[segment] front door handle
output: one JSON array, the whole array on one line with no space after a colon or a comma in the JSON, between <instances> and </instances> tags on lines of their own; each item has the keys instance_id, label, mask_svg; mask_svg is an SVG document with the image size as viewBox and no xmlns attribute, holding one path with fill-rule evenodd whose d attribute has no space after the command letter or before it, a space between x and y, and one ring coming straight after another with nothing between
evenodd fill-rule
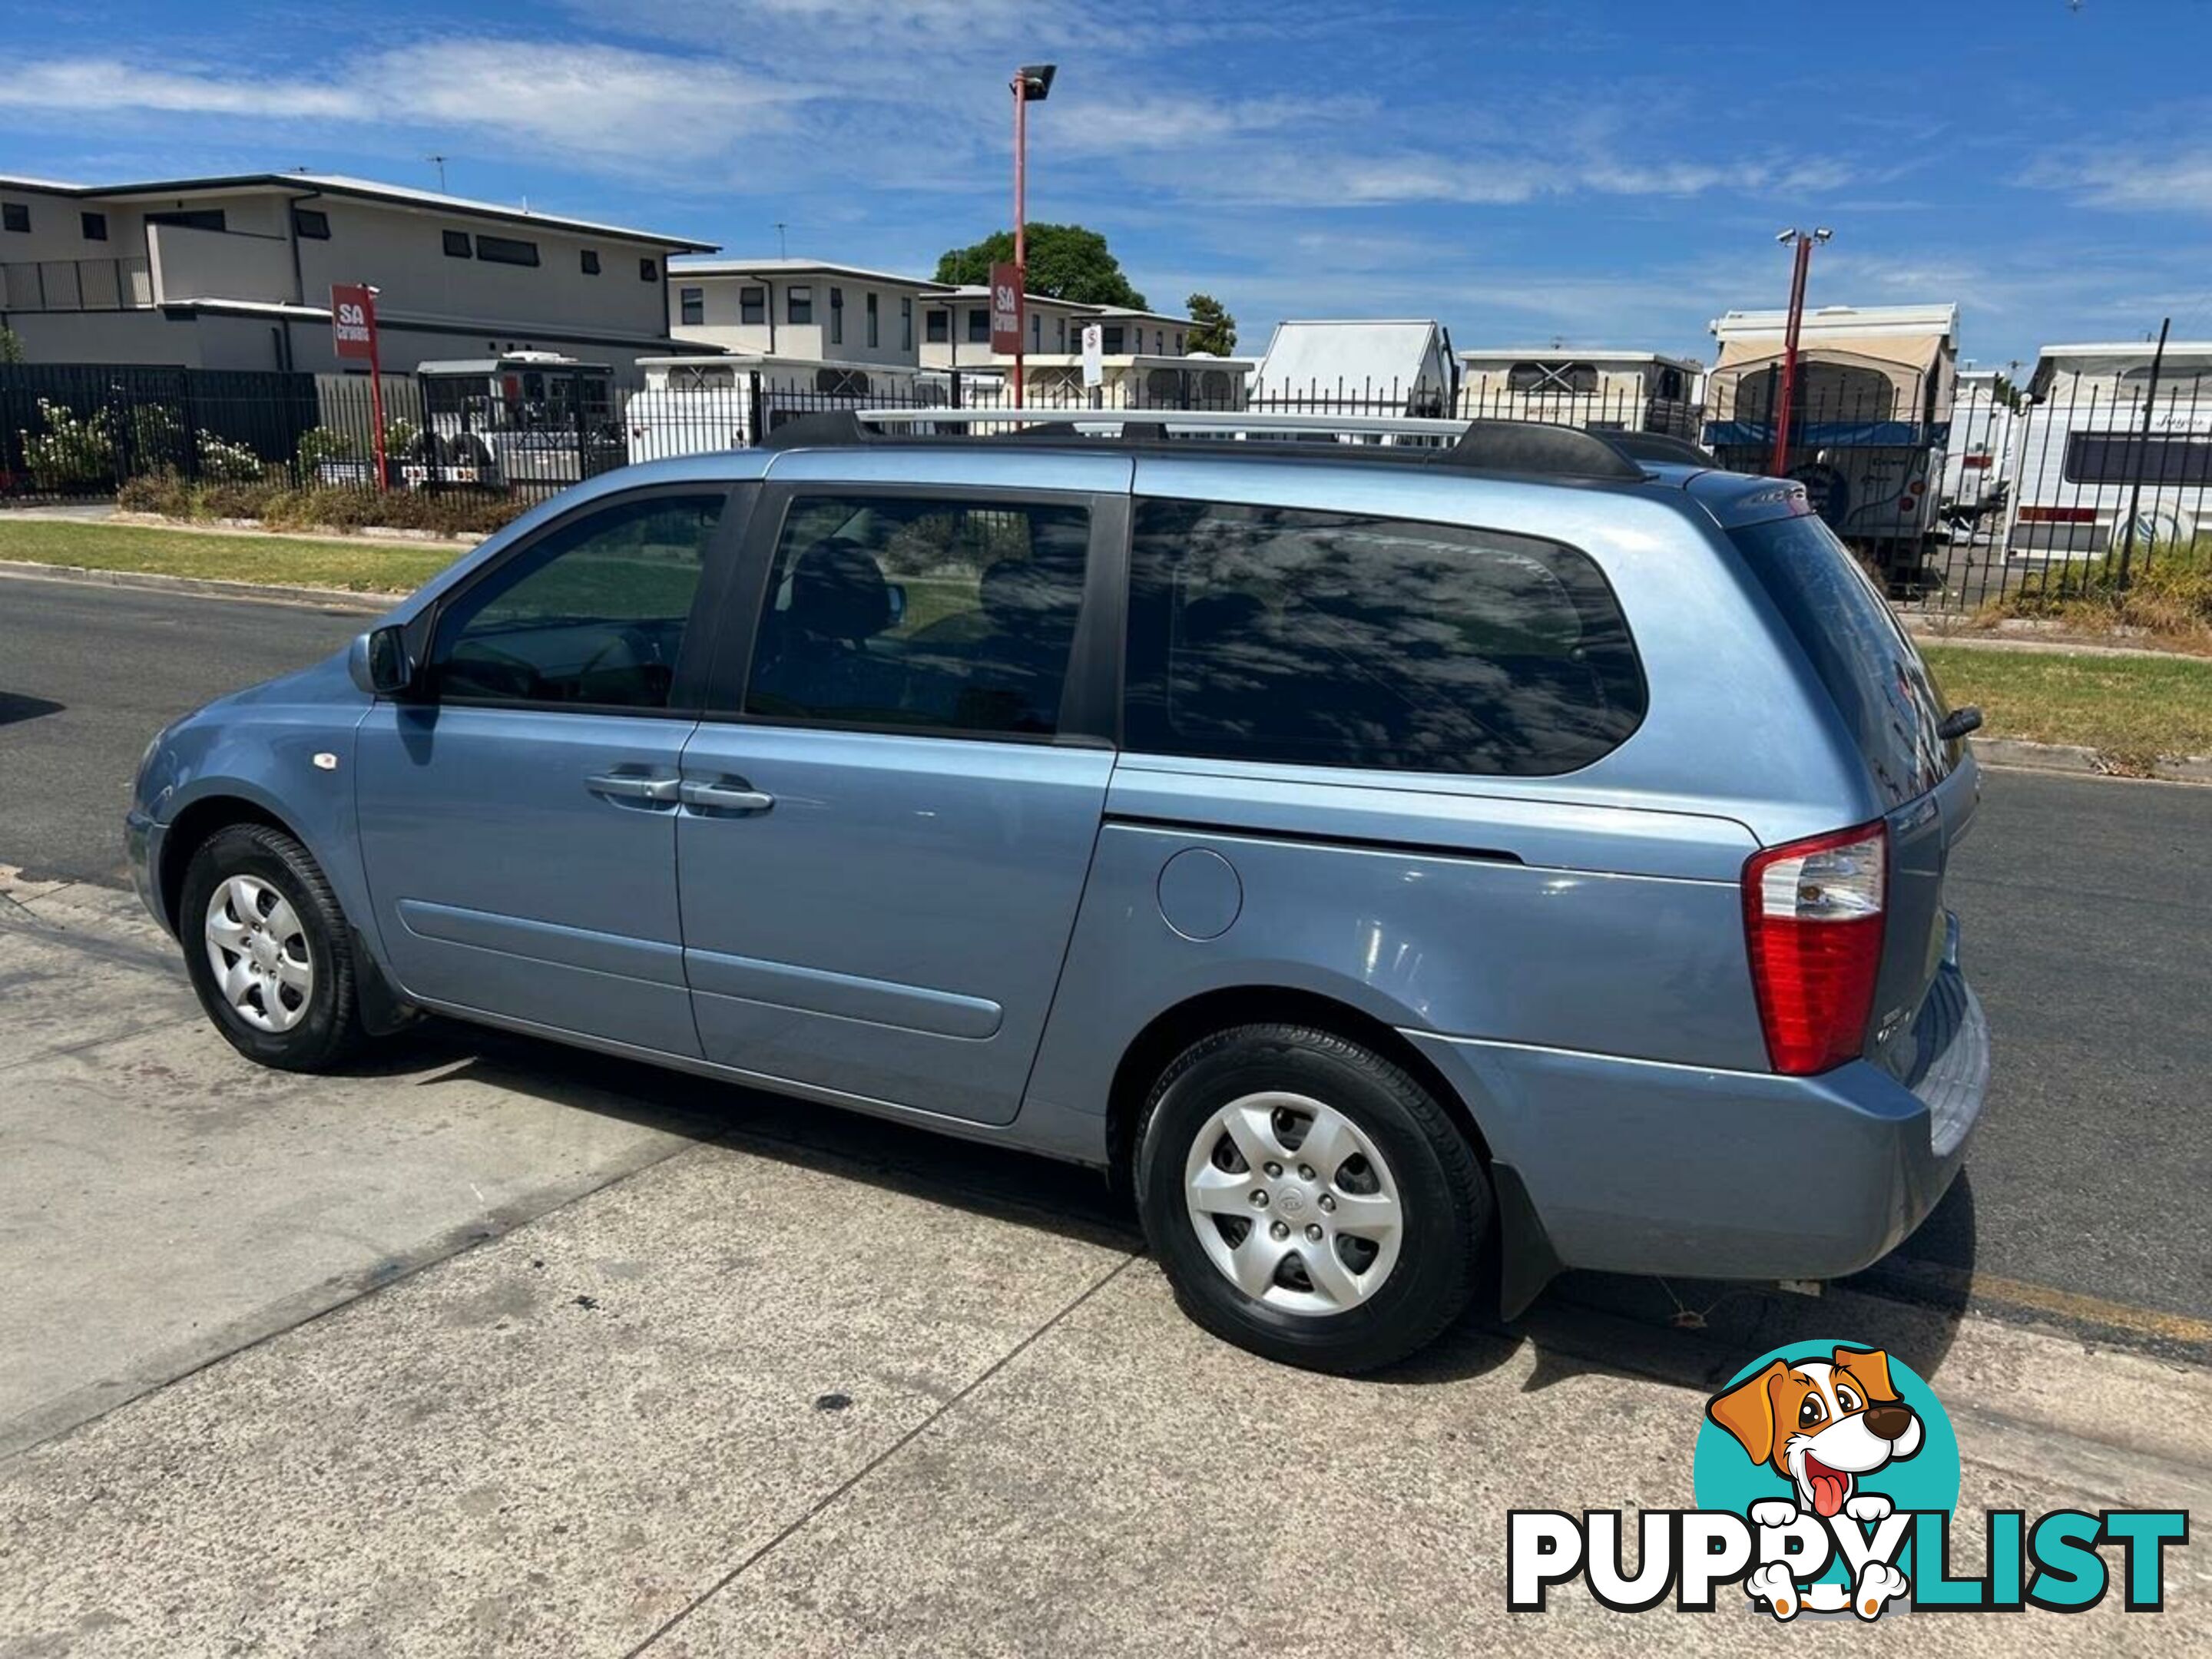
<instances>
[{"instance_id":1,"label":"front door handle","mask_svg":"<svg viewBox=\"0 0 2212 1659\"><path fill-rule=\"evenodd\" d=\"M662 804L678 799L679 781L676 777L655 777L619 772L590 775L586 784L592 793L608 798Z\"/></svg>"},{"instance_id":2,"label":"front door handle","mask_svg":"<svg viewBox=\"0 0 2212 1659\"><path fill-rule=\"evenodd\" d=\"M680 785L679 797L684 805L693 809L752 813L766 811L775 805L775 796L752 788L740 781L723 784L686 781Z\"/></svg>"}]
</instances>

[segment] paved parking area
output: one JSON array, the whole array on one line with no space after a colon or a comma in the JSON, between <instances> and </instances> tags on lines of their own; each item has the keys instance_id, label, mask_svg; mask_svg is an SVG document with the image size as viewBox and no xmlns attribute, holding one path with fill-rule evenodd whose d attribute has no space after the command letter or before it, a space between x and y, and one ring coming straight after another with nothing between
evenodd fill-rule
<instances>
[{"instance_id":1,"label":"paved parking area","mask_svg":"<svg viewBox=\"0 0 2212 1659\"><path fill-rule=\"evenodd\" d=\"M255 1072L202 1023L158 938L106 889L18 885L0 903L0 978L12 1009L78 1008L0 1027L0 1296L14 1315L0 1399L0 1655L975 1653L1630 1651L1771 1651L1767 1624L1731 1604L1691 1630L1674 1615L1612 1616L1573 1594L1541 1618L1504 1613L1504 1517L1513 1506L1685 1505L1702 1391L1771 1342L1818 1334L1885 1345L1932 1377L1961 1434L1968 1504L2212 1504L2212 1388L2202 1373L2033 1331L1863 1297L1767 1298L1702 1334L1623 1320L1552 1299L1510 1330L1462 1329L1415 1366L1362 1382L1319 1379L1269 1366L1211 1340L1179 1316L1118 1205L1084 1173L532 1043L445 1032L401 1048L384 1071L327 1085ZM2180 1553L2167 1615L1908 1620L1916 1650L2191 1652L2212 1641L2212 1571Z\"/></svg>"}]
</instances>

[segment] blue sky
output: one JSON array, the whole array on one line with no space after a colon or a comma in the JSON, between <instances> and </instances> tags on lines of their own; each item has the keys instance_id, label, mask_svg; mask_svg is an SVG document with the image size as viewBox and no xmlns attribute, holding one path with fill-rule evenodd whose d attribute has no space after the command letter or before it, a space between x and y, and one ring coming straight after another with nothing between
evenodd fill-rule
<instances>
[{"instance_id":1,"label":"blue sky","mask_svg":"<svg viewBox=\"0 0 2212 1659\"><path fill-rule=\"evenodd\" d=\"M1791 222L1835 228L1814 263L1814 303L1960 302L1964 355L1996 367L2049 340L2139 337L2171 311L2178 336L2212 332L2212 7L2185 0L1920 0L1920 3L1170 3L1160 0L633 0L626 6L405 0L17 7L0 76L0 170L90 182L304 167L434 186L438 152L454 193L617 220L772 254L783 221L791 252L927 273L939 252L1006 222L1010 68L1056 59L1061 79L1032 119L1031 216L1099 228L1155 306L1207 289L1238 315L1247 350L1288 315L1437 316L1462 347L1560 341L1711 354L1705 325L1724 308L1781 304L1788 264L1772 234Z\"/></svg>"}]
</instances>

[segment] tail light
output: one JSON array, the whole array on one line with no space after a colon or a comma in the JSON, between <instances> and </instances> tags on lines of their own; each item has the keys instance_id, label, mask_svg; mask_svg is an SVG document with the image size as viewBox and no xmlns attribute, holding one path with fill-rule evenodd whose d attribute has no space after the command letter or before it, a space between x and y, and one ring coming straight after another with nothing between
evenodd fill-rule
<instances>
[{"instance_id":1,"label":"tail light","mask_svg":"<svg viewBox=\"0 0 2212 1659\"><path fill-rule=\"evenodd\" d=\"M2021 507L2018 516L2020 521L2032 523L2091 524L2098 521L2098 510L2093 507Z\"/></svg>"},{"instance_id":2,"label":"tail light","mask_svg":"<svg viewBox=\"0 0 2212 1659\"><path fill-rule=\"evenodd\" d=\"M1887 827L1881 822L1789 843L1757 853L1744 867L1743 890L1750 969L1770 1060L1777 1073L1801 1076L1828 1070L1860 1054L1873 1006L1884 939L1887 853Z\"/></svg>"}]
</instances>

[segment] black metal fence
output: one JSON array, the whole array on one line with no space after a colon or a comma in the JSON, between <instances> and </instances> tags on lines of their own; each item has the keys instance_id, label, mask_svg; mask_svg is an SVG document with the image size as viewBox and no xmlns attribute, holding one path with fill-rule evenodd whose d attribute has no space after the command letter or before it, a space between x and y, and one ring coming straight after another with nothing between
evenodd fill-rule
<instances>
[{"instance_id":1,"label":"black metal fence","mask_svg":"<svg viewBox=\"0 0 2212 1659\"><path fill-rule=\"evenodd\" d=\"M377 471L377 408L366 376L87 366L0 365L0 501L108 496L135 477L228 488L245 507L256 489L436 492L497 500L539 496L629 462L754 445L790 421L823 410L890 407L1013 410L1011 380L999 372L840 369L771 373L732 359L641 373L510 362L477 374L386 375L380 384L384 468ZM1787 472L1899 599L1933 609L1971 610L2012 592L2063 599L2112 592L2157 569L2212 566L2212 385L2169 372L2152 399L2141 377L2063 382L2039 402L1969 381L1948 398L1910 379L1801 381L1790 413ZM1732 469L1763 474L1773 468L1778 398L1771 374L1714 375L1701 406L1682 385L1626 380L1516 386L1504 376L1471 374L1449 391L1432 380L1328 383L1249 392L1241 375L1196 363L1138 368L1091 388L1062 368L1040 372L1025 388L1025 407L1516 419L1689 438ZM1390 441L1349 431L1316 441Z\"/></svg>"}]
</instances>

